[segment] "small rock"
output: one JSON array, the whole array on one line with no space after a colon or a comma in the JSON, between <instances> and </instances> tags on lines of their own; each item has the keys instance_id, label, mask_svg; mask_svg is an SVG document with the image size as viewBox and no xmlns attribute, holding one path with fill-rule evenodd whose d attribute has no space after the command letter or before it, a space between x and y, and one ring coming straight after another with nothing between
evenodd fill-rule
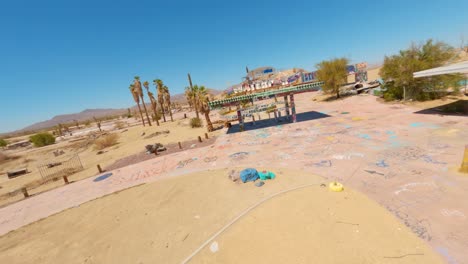
<instances>
[{"instance_id":1,"label":"small rock","mask_svg":"<svg viewBox=\"0 0 468 264\"><path fill-rule=\"evenodd\" d=\"M211 252L215 253L216 252L219 250L218 244L215 240L210 246L210 248Z\"/></svg>"},{"instance_id":2,"label":"small rock","mask_svg":"<svg viewBox=\"0 0 468 264\"><path fill-rule=\"evenodd\" d=\"M260 182L255 183L255 186L260 187L264 185L265 183L262 181L258 181Z\"/></svg>"},{"instance_id":3,"label":"small rock","mask_svg":"<svg viewBox=\"0 0 468 264\"><path fill-rule=\"evenodd\" d=\"M99 155L104 153L105 152L101 150L96 153L98 155Z\"/></svg>"}]
</instances>

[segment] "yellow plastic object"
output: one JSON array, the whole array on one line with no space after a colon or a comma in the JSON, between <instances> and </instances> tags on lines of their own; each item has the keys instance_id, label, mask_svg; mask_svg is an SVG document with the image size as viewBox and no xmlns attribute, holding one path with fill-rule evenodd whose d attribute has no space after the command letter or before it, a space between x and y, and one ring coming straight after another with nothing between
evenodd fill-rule
<instances>
[{"instance_id":1,"label":"yellow plastic object","mask_svg":"<svg viewBox=\"0 0 468 264\"><path fill-rule=\"evenodd\" d=\"M329 185L329 189L332 191L336 192L340 192L344 190L344 188L342 184L337 182L331 182Z\"/></svg>"}]
</instances>

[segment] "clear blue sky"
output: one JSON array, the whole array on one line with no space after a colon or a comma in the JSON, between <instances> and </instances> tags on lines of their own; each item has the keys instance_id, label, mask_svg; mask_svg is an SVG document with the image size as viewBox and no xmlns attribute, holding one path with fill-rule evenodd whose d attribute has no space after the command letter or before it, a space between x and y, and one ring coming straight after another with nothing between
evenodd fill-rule
<instances>
[{"instance_id":1,"label":"clear blue sky","mask_svg":"<svg viewBox=\"0 0 468 264\"><path fill-rule=\"evenodd\" d=\"M35 122L45 120L59 114L78 112L87 108L123 108L134 104L127 87L134 76L139 75L144 80L162 79L174 93L181 93L187 84L186 74L190 71L194 83L221 90L240 81L247 65L252 69L259 66L268 65L280 68L301 67L311 71L319 61L335 57L346 56L353 62L366 61L373 63L382 62L384 55L392 54L414 42L418 43L430 38L445 41L453 45L460 45L460 35L465 34L468 43L468 0L439 1L435 0L373 1L243 1L118 1L81 0L41 1L0 1L0 87L0 132L15 130Z\"/></svg>"}]
</instances>

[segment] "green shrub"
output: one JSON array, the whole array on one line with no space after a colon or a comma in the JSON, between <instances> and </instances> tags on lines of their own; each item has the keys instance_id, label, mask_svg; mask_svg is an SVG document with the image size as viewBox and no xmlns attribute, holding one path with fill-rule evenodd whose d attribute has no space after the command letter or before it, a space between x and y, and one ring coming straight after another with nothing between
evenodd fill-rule
<instances>
[{"instance_id":1,"label":"green shrub","mask_svg":"<svg viewBox=\"0 0 468 264\"><path fill-rule=\"evenodd\" d=\"M193 129L194 128L202 127L202 123L203 123L201 119L199 118L195 118L197 117L193 118L190 121L190 125Z\"/></svg>"},{"instance_id":2,"label":"green shrub","mask_svg":"<svg viewBox=\"0 0 468 264\"><path fill-rule=\"evenodd\" d=\"M3 139L0 139L0 147L4 147L8 145L7 141Z\"/></svg>"},{"instance_id":3,"label":"green shrub","mask_svg":"<svg viewBox=\"0 0 468 264\"><path fill-rule=\"evenodd\" d=\"M39 133L30 137L30 141L34 144L35 147L40 147L48 145L56 143L55 142L55 138L52 134L48 133Z\"/></svg>"}]
</instances>

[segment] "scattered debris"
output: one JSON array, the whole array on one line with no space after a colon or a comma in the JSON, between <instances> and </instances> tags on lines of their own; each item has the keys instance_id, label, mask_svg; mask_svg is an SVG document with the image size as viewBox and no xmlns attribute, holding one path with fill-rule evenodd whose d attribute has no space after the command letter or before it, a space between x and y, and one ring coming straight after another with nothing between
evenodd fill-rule
<instances>
[{"instance_id":1,"label":"scattered debris","mask_svg":"<svg viewBox=\"0 0 468 264\"><path fill-rule=\"evenodd\" d=\"M160 143L156 143L152 145L147 145L145 146L146 152L147 154L151 154L157 152L155 151L161 152L166 150L166 148Z\"/></svg>"},{"instance_id":2,"label":"scattered debris","mask_svg":"<svg viewBox=\"0 0 468 264\"><path fill-rule=\"evenodd\" d=\"M331 182L329 185L329 189L334 192L340 192L344 190L344 188L342 184L337 182Z\"/></svg>"},{"instance_id":3,"label":"scattered debris","mask_svg":"<svg viewBox=\"0 0 468 264\"><path fill-rule=\"evenodd\" d=\"M54 162L56 163L51 163L47 164L47 168L51 168L62 165L62 162Z\"/></svg>"},{"instance_id":4,"label":"scattered debris","mask_svg":"<svg viewBox=\"0 0 468 264\"><path fill-rule=\"evenodd\" d=\"M259 172L258 171L259 178L262 180L273 179L277 176L272 172L268 171L263 170L265 171Z\"/></svg>"},{"instance_id":5,"label":"scattered debris","mask_svg":"<svg viewBox=\"0 0 468 264\"><path fill-rule=\"evenodd\" d=\"M53 152L53 153L55 157L65 154L66 153L62 150L56 150L54 151Z\"/></svg>"},{"instance_id":6,"label":"scattered debris","mask_svg":"<svg viewBox=\"0 0 468 264\"><path fill-rule=\"evenodd\" d=\"M249 168L242 170L240 173L240 179L245 183L249 181L257 181L255 180L259 179L259 175L256 169L250 168Z\"/></svg>"},{"instance_id":7,"label":"scattered debris","mask_svg":"<svg viewBox=\"0 0 468 264\"><path fill-rule=\"evenodd\" d=\"M228 176L228 178L234 182L238 182L239 184L240 177L240 173L236 170L231 170Z\"/></svg>"},{"instance_id":8,"label":"scattered debris","mask_svg":"<svg viewBox=\"0 0 468 264\"><path fill-rule=\"evenodd\" d=\"M7 171L7 175L9 179L25 174L28 172L27 168L18 168L20 169L16 169L11 171Z\"/></svg>"}]
</instances>

